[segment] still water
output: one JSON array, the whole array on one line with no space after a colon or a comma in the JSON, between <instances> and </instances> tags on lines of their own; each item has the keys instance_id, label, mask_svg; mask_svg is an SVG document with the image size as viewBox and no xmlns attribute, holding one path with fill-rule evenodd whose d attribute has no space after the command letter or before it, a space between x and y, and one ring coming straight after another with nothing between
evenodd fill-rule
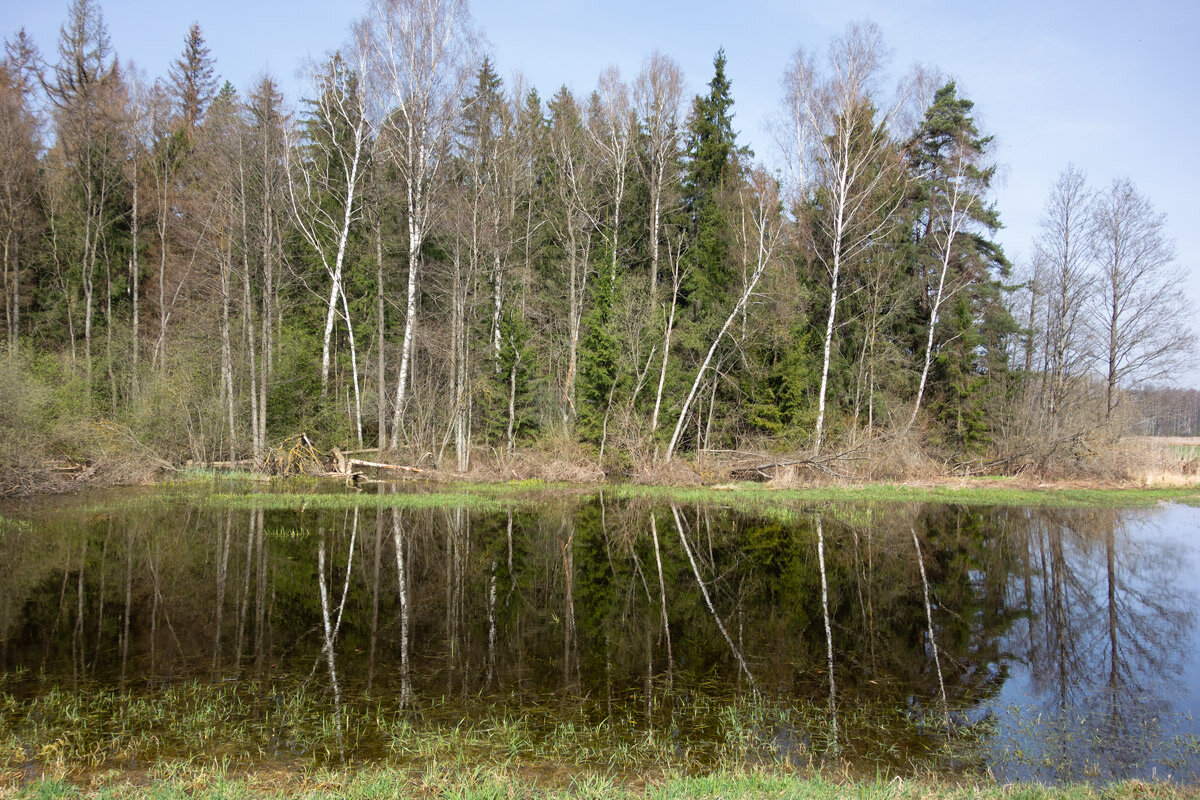
<instances>
[{"instance_id":1,"label":"still water","mask_svg":"<svg viewBox=\"0 0 1200 800\"><path fill-rule=\"evenodd\" d=\"M0 507L0 770L135 768L172 759L206 759L227 765L384 762L417 763L423 758L554 760L628 772L752 764L804 768L835 755L871 772L932 769L988 773L1002 780L1200 779L1200 640L1195 623L1200 570L1200 509L1169 504L1151 510L975 508L930 504L796 506L768 513L592 495L462 506L412 502L391 496L318 496L286 510L269 495L130 493L46 505Z\"/></svg>"}]
</instances>

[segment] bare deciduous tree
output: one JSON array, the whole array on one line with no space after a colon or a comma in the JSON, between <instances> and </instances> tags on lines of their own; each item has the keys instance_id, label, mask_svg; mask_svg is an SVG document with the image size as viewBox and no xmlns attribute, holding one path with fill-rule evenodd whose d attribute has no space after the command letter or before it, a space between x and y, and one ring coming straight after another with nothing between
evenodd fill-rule
<instances>
[{"instance_id":1,"label":"bare deciduous tree","mask_svg":"<svg viewBox=\"0 0 1200 800\"><path fill-rule=\"evenodd\" d=\"M1100 351L1105 359L1106 415L1109 419L1119 401L1119 390L1132 388L1143 382L1168 377L1173 369L1192 355L1195 342L1190 330L1193 311L1182 290L1184 274L1175 261L1175 246L1165 233L1165 215L1158 213L1127 177L1114 180L1108 191L1096 198L1091 246L1097 269L1094 307Z\"/></svg>"},{"instance_id":2,"label":"bare deciduous tree","mask_svg":"<svg viewBox=\"0 0 1200 800\"><path fill-rule=\"evenodd\" d=\"M674 60L656 50L646 59L634 85L634 101L646 138L645 157L639 160L639 166L650 193L650 303L658 304L658 280L664 214L678 200L670 195L670 189L678 181L680 138L680 113L683 89L682 70ZM650 427L650 437L656 433L668 365L672 332L681 276L679 246L671 260L673 278L670 299L665 313L662 355Z\"/></svg>"},{"instance_id":3,"label":"bare deciduous tree","mask_svg":"<svg viewBox=\"0 0 1200 800\"><path fill-rule=\"evenodd\" d=\"M825 331L822 367L813 450L819 454L823 434L829 367L842 273L897 224L897 212L904 194L885 190L904 169L886 130L901 106L904 94L887 109L878 112L875 99L886 53L878 27L871 23L851 24L843 35L832 43L828 55L828 76L820 75L813 59L800 49L785 76L786 108L794 139L799 176L805 176L810 185L797 187L801 196L817 196L820 205L812 226L813 236L820 240L810 249L830 275L830 299Z\"/></svg>"},{"instance_id":4,"label":"bare deciduous tree","mask_svg":"<svg viewBox=\"0 0 1200 800\"><path fill-rule=\"evenodd\" d=\"M303 152L293 144L284 151L291 163L289 171L289 197L294 225L319 258L330 281L329 297L326 305L321 362L321 388L324 396L328 386L332 334L340 300L351 352L355 411L354 423L360 448L362 444L362 409L354 329L343 285L343 270L352 225L361 219L361 186L367 154L369 130L360 79L363 72L362 48L356 48L358 58L351 64L340 54L336 54L312 73L312 108Z\"/></svg>"},{"instance_id":5,"label":"bare deciduous tree","mask_svg":"<svg viewBox=\"0 0 1200 800\"><path fill-rule=\"evenodd\" d=\"M23 49L28 46L23 30L14 42L6 43L6 55L0 62L0 234L3 238L3 287L7 342L10 354L15 353L20 330L22 272L21 247L30 238L33 206L37 185L39 140L37 119L32 106L32 84L25 78L26 59Z\"/></svg>"},{"instance_id":6,"label":"bare deciduous tree","mask_svg":"<svg viewBox=\"0 0 1200 800\"><path fill-rule=\"evenodd\" d=\"M1093 280L1089 268L1090 248L1088 242L1092 213L1092 197L1083 172L1070 165L1061 174L1052 187L1039 227L1034 256L1045 275L1046 308L1043 377L1043 403L1050 417L1052 439L1057 437L1059 419L1063 405L1073 384L1087 370L1092 358L1086 328L1087 321L1085 311Z\"/></svg>"},{"instance_id":7,"label":"bare deciduous tree","mask_svg":"<svg viewBox=\"0 0 1200 800\"><path fill-rule=\"evenodd\" d=\"M598 221L593 203L595 174L588 162L590 154L584 138L582 115L571 93L564 86L550 103L551 127L549 133L549 148L555 171L554 189L558 207L550 218L556 237L564 251L568 306L566 339L567 343L566 371L563 379L560 412L564 429L568 428L575 413L575 394L581 329L590 268L590 254Z\"/></svg>"},{"instance_id":8,"label":"bare deciduous tree","mask_svg":"<svg viewBox=\"0 0 1200 800\"><path fill-rule=\"evenodd\" d=\"M466 0L373 0L363 31L371 45L370 87L377 105L374 116L378 140L388 143L388 152L405 185L404 216L408 242L408 273L405 324L395 398L390 446L397 449L401 438L413 349L422 248L434 225L437 208L435 189L449 152L449 144L472 65L474 41Z\"/></svg>"}]
</instances>

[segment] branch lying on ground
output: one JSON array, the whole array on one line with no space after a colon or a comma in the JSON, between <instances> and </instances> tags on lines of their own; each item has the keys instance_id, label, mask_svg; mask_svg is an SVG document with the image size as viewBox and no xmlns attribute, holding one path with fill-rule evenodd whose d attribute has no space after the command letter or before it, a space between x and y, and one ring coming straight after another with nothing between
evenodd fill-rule
<instances>
[{"instance_id":1,"label":"branch lying on ground","mask_svg":"<svg viewBox=\"0 0 1200 800\"><path fill-rule=\"evenodd\" d=\"M762 461L769 457L763 453L757 460L763 463L739 466L731 468L731 477L748 480L767 480L775 477L774 471L784 467L800 467L814 470L836 478L851 479L853 475L835 468L841 463L867 461L867 455L861 454L869 445L881 443L882 439L873 439L856 444L847 449L831 454L770 461Z\"/></svg>"}]
</instances>

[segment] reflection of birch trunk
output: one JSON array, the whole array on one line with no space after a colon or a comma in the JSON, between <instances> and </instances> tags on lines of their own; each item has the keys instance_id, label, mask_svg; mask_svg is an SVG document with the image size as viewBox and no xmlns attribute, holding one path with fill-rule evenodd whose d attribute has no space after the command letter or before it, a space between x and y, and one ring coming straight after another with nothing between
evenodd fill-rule
<instances>
[{"instance_id":1,"label":"reflection of birch trunk","mask_svg":"<svg viewBox=\"0 0 1200 800\"><path fill-rule=\"evenodd\" d=\"M97 602L98 606L97 617L97 638L94 650L93 664L99 663L101 644L104 640L104 612L106 589L107 567L107 555L109 543L112 533L113 525L111 517L108 522L100 560L100 578Z\"/></svg>"},{"instance_id":2,"label":"reflection of birch trunk","mask_svg":"<svg viewBox=\"0 0 1200 800\"><path fill-rule=\"evenodd\" d=\"M172 622L164 600L162 596L161 586L162 584L157 559L152 555L148 562L151 573L153 592L152 630L151 640L152 652L152 665L157 667L155 647L155 641L157 629L157 620L160 610L165 624L179 656L184 655L184 650Z\"/></svg>"},{"instance_id":3,"label":"reflection of birch trunk","mask_svg":"<svg viewBox=\"0 0 1200 800\"><path fill-rule=\"evenodd\" d=\"M76 618L72 640L72 652L73 670L76 680L83 676L85 659L83 645L84 623L84 594L85 570L87 551L87 541L85 537L82 546L79 567L77 574L77 609ZM157 599L157 590L155 595Z\"/></svg>"},{"instance_id":4,"label":"reflection of birch trunk","mask_svg":"<svg viewBox=\"0 0 1200 800\"><path fill-rule=\"evenodd\" d=\"M462 507L447 510L446 569L446 624L447 646L450 655L447 673L447 692L452 692L455 672L460 672L461 688L464 693L468 690L467 682L469 677L466 630L464 611L465 594L463 577L465 557L465 551L469 552L469 518Z\"/></svg>"},{"instance_id":5,"label":"reflection of birch trunk","mask_svg":"<svg viewBox=\"0 0 1200 800\"><path fill-rule=\"evenodd\" d=\"M370 692L373 686L378 627L379 597L380 592L381 574L383 523L383 511L376 512L373 565L371 617L369 639L367 683L367 691Z\"/></svg>"},{"instance_id":6,"label":"reflection of birch trunk","mask_svg":"<svg viewBox=\"0 0 1200 800\"><path fill-rule=\"evenodd\" d=\"M671 505L672 511L680 539L702 592L706 604L718 627L747 678L754 692L757 693L757 684L744 659L741 652L728 633L712 602L706 586L700 574L696 561L686 537L678 509L675 505Z\"/></svg>"},{"instance_id":7,"label":"reflection of birch trunk","mask_svg":"<svg viewBox=\"0 0 1200 800\"><path fill-rule=\"evenodd\" d=\"M663 630L666 642L668 661L668 671L667 675L668 691L672 688L673 682L674 663L665 588L659 542L656 526L656 515L651 514L650 519L652 536L659 584L660 608Z\"/></svg>"},{"instance_id":8,"label":"reflection of birch trunk","mask_svg":"<svg viewBox=\"0 0 1200 800\"><path fill-rule=\"evenodd\" d=\"M497 631L496 630L496 605L497 593L496 562L493 558L491 565L491 569L488 599L488 643L486 680L485 685L490 688L493 683L495 676Z\"/></svg>"},{"instance_id":9,"label":"reflection of birch trunk","mask_svg":"<svg viewBox=\"0 0 1200 800\"><path fill-rule=\"evenodd\" d=\"M154 555L150 554L147 563L151 571L151 616L150 639L150 674L152 679L157 675L158 665L157 630L159 597L157 572L154 568Z\"/></svg>"},{"instance_id":10,"label":"reflection of birch trunk","mask_svg":"<svg viewBox=\"0 0 1200 800\"><path fill-rule=\"evenodd\" d=\"M513 571L513 516L511 508L506 510L506 534L507 556L508 590L507 588L505 602L507 607L509 603L515 587L515 577Z\"/></svg>"},{"instance_id":11,"label":"reflection of birch trunk","mask_svg":"<svg viewBox=\"0 0 1200 800\"><path fill-rule=\"evenodd\" d=\"M229 557L233 535L232 510L226 512L223 522L218 528L216 590L216 600L214 626L212 668L214 678L219 674L224 610L228 570Z\"/></svg>"},{"instance_id":12,"label":"reflection of birch trunk","mask_svg":"<svg viewBox=\"0 0 1200 800\"><path fill-rule=\"evenodd\" d=\"M323 651L325 655L331 683L334 692L335 714L334 718L336 735L340 749L342 742L343 719L340 686L336 670L335 643L338 636L350 585L359 518L359 510L356 506L353 512L353 517L344 582L336 618L331 625L329 595L325 575L325 538L323 532L319 535L318 568L318 579L322 613L324 640Z\"/></svg>"},{"instance_id":13,"label":"reflection of birch trunk","mask_svg":"<svg viewBox=\"0 0 1200 800\"><path fill-rule=\"evenodd\" d=\"M644 710L646 725L649 731L652 722L653 670L653 641L650 625L645 625L645 643L646 665L644 688L645 705ZM670 673L668 673L669 678L668 691L670 691Z\"/></svg>"},{"instance_id":14,"label":"reflection of birch trunk","mask_svg":"<svg viewBox=\"0 0 1200 800\"><path fill-rule=\"evenodd\" d=\"M405 704L412 699L409 664L409 598L400 513L399 509L392 508L392 532L396 555L398 586L401 620L401 657L400 661L401 683L401 704Z\"/></svg>"},{"instance_id":15,"label":"reflection of birch trunk","mask_svg":"<svg viewBox=\"0 0 1200 800\"><path fill-rule=\"evenodd\" d=\"M266 658L266 602L267 570L265 560L265 538L264 509L257 509L255 520L255 540L257 572L256 577L255 656L255 666L258 671L263 668Z\"/></svg>"},{"instance_id":16,"label":"reflection of birch trunk","mask_svg":"<svg viewBox=\"0 0 1200 800\"><path fill-rule=\"evenodd\" d=\"M827 670L829 682L829 709L831 717L831 739L830 750L836 752L838 748L838 734L836 700L836 692L832 634L828 600L828 590L822 517L818 516L817 521L818 547L818 556L821 584L821 593L822 607L827 649Z\"/></svg>"},{"instance_id":17,"label":"reflection of birch trunk","mask_svg":"<svg viewBox=\"0 0 1200 800\"><path fill-rule=\"evenodd\" d=\"M325 554L326 550L324 532L320 532L319 537L318 564L318 580L324 638L322 651L325 657L334 694L336 728L340 731L341 705L340 683L337 678L334 644L334 635L330 617L330 608L325 571Z\"/></svg>"},{"instance_id":18,"label":"reflection of birch trunk","mask_svg":"<svg viewBox=\"0 0 1200 800\"><path fill-rule=\"evenodd\" d=\"M855 554L859 567L857 585L857 590L860 608L863 620L863 628L865 632L868 657L873 668L875 664L875 633L873 623L873 605L871 597L871 586L870 577L873 573L871 558L871 526L869 522L866 531L866 555L865 560L860 549L860 540L858 530L854 531ZM864 586L867 590L864 596Z\"/></svg>"},{"instance_id":19,"label":"reflection of birch trunk","mask_svg":"<svg viewBox=\"0 0 1200 800\"><path fill-rule=\"evenodd\" d=\"M564 686L572 686L572 673L577 671L577 660L574 655L577 645L574 600L574 573L573 542L575 531L573 526L568 533L567 537L562 543L562 550L566 589L565 601L563 674ZM574 683L578 685L578 675Z\"/></svg>"},{"instance_id":20,"label":"reflection of birch trunk","mask_svg":"<svg viewBox=\"0 0 1200 800\"><path fill-rule=\"evenodd\" d=\"M124 690L127 671L131 621L132 579L133 553L133 538L131 530L127 535L126 548L125 595L125 602L123 624L123 631L121 639L121 669L120 686Z\"/></svg>"},{"instance_id":21,"label":"reflection of birch trunk","mask_svg":"<svg viewBox=\"0 0 1200 800\"><path fill-rule=\"evenodd\" d=\"M235 654L235 664L240 668L242 659L245 637L246 620L249 608L249 599L254 549L254 536L256 515L256 511L251 511L249 515L247 533L247 543L241 597L239 605Z\"/></svg>"},{"instance_id":22,"label":"reflection of birch trunk","mask_svg":"<svg viewBox=\"0 0 1200 800\"><path fill-rule=\"evenodd\" d=\"M1110 520L1105 527L1105 541L1108 617L1108 633L1110 649L1110 666L1109 685L1114 711L1112 715L1116 716L1116 695L1119 684L1118 625L1117 596L1117 584L1115 564L1115 524Z\"/></svg>"},{"instance_id":23,"label":"reflection of birch trunk","mask_svg":"<svg viewBox=\"0 0 1200 800\"><path fill-rule=\"evenodd\" d=\"M932 618L932 610L928 582L918 537L914 529L910 529L917 554L917 559L921 577L927 621L927 628L929 639L932 649L944 715L948 718L948 704L943 675L940 665L940 660Z\"/></svg>"}]
</instances>

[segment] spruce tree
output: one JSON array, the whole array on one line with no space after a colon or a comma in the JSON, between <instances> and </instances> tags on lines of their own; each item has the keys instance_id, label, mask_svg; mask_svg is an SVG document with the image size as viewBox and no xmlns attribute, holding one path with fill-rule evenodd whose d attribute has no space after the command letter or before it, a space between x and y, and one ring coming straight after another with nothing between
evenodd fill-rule
<instances>
[{"instance_id":1,"label":"spruce tree","mask_svg":"<svg viewBox=\"0 0 1200 800\"><path fill-rule=\"evenodd\" d=\"M725 73L726 57L722 48L714 58L714 76L710 82L708 95L696 95L688 122L687 157L683 190L685 207L690 216L693 242L689 252L691 267L685 292L692 304L694 318L710 314L720 315L732 276L729 254L730 244L727 190L733 190L738 174L738 157L750 154L745 148L738 149L733 124L731 84Z\"/></svg>"},{"instance_id":2,"label":"spruce tree","mask_svg":"<svg viewBox=\"0 0 1200 800\"><path fill-rule=\"evenodd\" d=\"M215 73L215 62L206 44L199 24L193 21L186 36L183 52L170 67L171 93L177 102L184 129L189 138L197 125L201 122L208 106L216 96L218 82Z\"/></svg>"}]
</instances>

